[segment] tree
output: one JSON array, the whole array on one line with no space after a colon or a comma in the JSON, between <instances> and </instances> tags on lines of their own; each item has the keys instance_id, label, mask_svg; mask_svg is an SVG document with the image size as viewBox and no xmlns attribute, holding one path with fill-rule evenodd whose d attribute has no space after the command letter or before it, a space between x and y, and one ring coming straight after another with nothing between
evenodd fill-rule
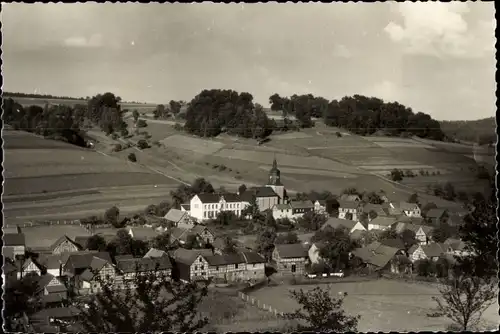
<instances>
[{"instance_id":1,"label":"tree","mask_svg":"<svg viewBox=\"0 0 500 334\"><path fill-rule=\"evenodd\" d=\"M158 216L159 209L157 205L152 204L150 205L149 205L145 208L144 213L148 215Z\"/></svg>"},{"instance_id":2,"label":"tree","mask_svg":"<svg viewBox=\"0 0 500 334\"><path fill-rule=\"evenodd\" d=\"M475 277L472 277L466 274L459 274L451 278L442 279L442 284L439 289L441 296L432 298L438 304L438 310L461 327L462 331L474 330L485 310L494 302L497 297L497 289L498 285L494 283L494 280Z\"/></svg>"},{"instance_id":3,"label":"tree","mask_svg":"<svg viewBox=\"0 0 500 334\"><path fill-rule=\"evenodd\" d=\"M421 212L423 216L427 216L426 215L429 210L438 208L436 204L432 202L428 202L427 204L423 206Z\"/></svg>"},{"instance_id":4,"label":"tree","mask_svg":"<svg viewBox=\"0 0 500 334\"><path fill-rule=\"evenodd\" d=\"M329 290L317 287L312 290L306 292L301 289L297 291L291 291L291 295L301 306L301 308L292 313L286 313L285 318L292 320L302 320L306 322L306 325L298 325L297 331L332 332L353 332L357 331L357 326L360 316L348 316L342 308L344 298L347 294L340 298L332 298Z\"/></svg>"},{"instance_id":5,"label":"tree","mask_svg":"<svg viewBox=\"0 0 500 334\"><path fill-rule=\"evenodd\" d=\"M201 178L197 178L193 183L191 187L192 191L194 194L207 193L213 193L216 191L215 190L211 183L206 180L207 179Z\"/></svg>"},{"instance_id":6,"label":"tree","mask_svg":"<svg viewBox=\"0 0 500 334\"><path fill-rule=\"evenodd\" d=\"M257 236L256 245L256 251L264 255L268 261L271 257L272 252L274 249L274 244L277 237L276 231L274 229L270 228L266 228Z\"/></svg>"},{"instance_id":7,"label":"tree","mask_svg":"<svg viewBox=\"0 0 500 334\"><path fill-rule=\"evenodd\" d=\"M163 201L159 203L158 208L158 216L163 217L170 211L171 207L172 207L170 202L167 201Z\"/></svg>"},{"instance_id":8,"label":"tree","mask_svg":"<svg viewBox=\"0 0 500 334\"><path fill-rule=\"evenodd\" d=\"M239 186L238 191L239 194L243 194L247 189L246 185L244 184L243 184Z\"/></svg>"},{"instance_id":9,"label":"tree","mask_svg":"<svg viewBox=\"0 0 500 334\"><path fill-rule=\"evenodd\" d=\"M326 199L325 207L326 212L330 215L338 215L338 210L340 205L336 198L330 198Z\"/></svg>"},{"instance_id":10,"label":"tree","mask_svg":"<svg viewBox=\"0 0 500 334\"><path fill-rule=\"evenodd\" d=\"M454 230L448 223L444 222L439 222L438 226L435 227L432 232L432 238L435 242L440 243L444 242L446 240L454 235L453 230Z\"/></svg>"},{"instance_id":11,"label":"tree","mask_svg":"<svg viewBox=\"0 0 500 334\"><path fill-rule=\"evenodd\" d=\"M137 159L135 153L129 153L128 156L128 160L132 162L137 162Z\"/></svg>"},{"instance_id":12,"label":"tree","mask_svg":"<svg viewBox=\"0 0 500 334\"><path fill-rule=\"evenodd\" d=\"M203 246L200 242L197 236L193 234L191 234L187 236L185 245L183 246L187 249L198 249L203 248Z\"/></svg>"},{"instance_id":13,"label":"tree","mask_svg":"<svg viewBox=\"0 0 500 334\"><path fill-rule=\"evenodd\" d=\"M105 251L107 246L106 240L100 235L97 234L92 236L87 239L86 244L86 249L90 250Z\"/></svg>"},{"instance_id":14,"label":"tree","mask_svg":"<svg viewBox=\"0 0 500 334\"><path fill-rule=\"evenodd\" d=\"M133 254L132 249L132 237L128 234L126 230L122 229L121 229L119 230L118 230L115 239L114 237L114 241L115 251L116 255L126 255Z\"/></svg>"},{"instance_id":15,"label":"tree","mask_svg":"<svg viewBox=\"0 0 500 334\"><path fill-rule=\"evenodd\" d=\"M238 217L231 211L220 211L212 222L220 226L229 226L233 224L237 221Z\"/></svg>"},{"instance_id":16,"label":"tree","mask_svg":"<svg viewBox=\"0 0 500 334\"><path fill-rule=\"evenodd\" d=\"M142 150L150 147L148 143L145 139L141 139L137 142L136 146L140 149Z\"/></svg>"},{"instance_id":17,"label":"tree","mask_svg":"<svg viewBox=\"0 0 500 334\"><path fill-rule=\"evenodd\" d=\"M329 266L337 271L348 265L349 257L349 253L358 245L350 238L349 231L345 228L342 227L333 229L329 228L322 232L319 237L323 245L319 250L319 254ZM315 239L319 238L317 235Z\"/></svg>"},{"instance_id":18,"label":"tree","mask_svg":"<svg viewBox=\"0 0 500 334\"><path fill-rule=\"evenodd\" d=\"M176 115L180 112L182 105L180 101L176 101L172 100L169 102L169 106L171 111L174 115Z\"/></svg>"},{"instance_id":19,"label":"tree","mask_svg":"<svg viewBox=\"0 0 500 334\"><path fill-rule=\"evenodd\" d=\"M207 295L207 284L203 285L199 282L187 283L175 283L165 274L158 270L143 272L137 266L135 273L131 279L118 282L109 277L103 279L97 276L98 282L101 288L99 292L90 296L89 307L79 305L82 324L86 332L150 332L155 333L167 331L178 332L193 332L201 329L208 323L208 319L201 316L198 310L201 302ZM116 289L117 285L122 285L122 289Z\"/></svg>"},{"instance_id":20,"label":"tree","mask_svg":"<svg viewBox=\"0 0 500 334\"><path fill-rule=\"evenodd\" d=\"M320 229L322 225L326 222L327 218L323 215L317 213L313 211L309 211L299 218L297 220L298 225L307 230L312 231L316 231Z\"/></svg>"},{"instance_id":21,"label":"tree","mask_svg":"<svg viewBox=\"0 0 500 334\"><path fill-rule=\"evenodd\" d=\"M105 211L104 218L105 223L113 225L115 227L121 227L118 221L119 216L120 212L118 208L119 207L114 206Z\"/></svg>"},{"instance_id":22,"label":"tree","mask_svg":"<svg viewBox=\"0 0 500 334\"><path fill-rule=\"evenodd\" d=\"M137 122L139 118L139 113L135 108L132 113L134 121L134 123L138 123Z\"/></svg>"},{"instance_id":23,"label":"tree","mask_svg":"<svg viewBox=\"0 0 500 334\"><path fill-rule=\"evenodd\" d=\"M444 195L444 199L452 201L453 200L456 198L456 194L454 186L449 182L446 182L443 188Z\"/></svg>"},{"instance_id":24,"label":"tree","mask_svg":"<svg viewBox=\"0 0 500 334\"><path fill-rule=\"evenodd\" d=\"M295 244L300 242L298 236L295 232L291 232L291 230L289 233L283 234L278 235L275 241L275 244Z\"/></svg>"},{"instance_id":25,"label":"tree","mask_svg":"<svg viewBox=\"0 0 500 334\"><path fill-rule=\"evenodd\" d=\"M25 313L29 317L30 316L38 311L42 308L42 305L39 293L40 289L38 282L37 277L27 275L18 280L11 281L9 280L5 282L3 300L4 298L5 306L2 313L3 314L5 329L8 332L26 332L26 328L16 320L21 319Z\"/></svg>"},{"instance_id":26,"label":"tree","mask_svg":"<svg viewBox=\"0 0 500 334\"><path fill-rule=\"evenodd\" d=\"M152 249L153 248L154 248L165 251L168 251L172 249L171 238L171 237L169 232L165 232L158 235L154 238L153 239L150 244Z\"/></svg>"},{"instance_id":27,"label":"tree","mask_svg":"<svg viewBox=\"0 0 500 334\"><path fill-rule=\"evenodd\" d=\"M244 217L251 217L253 220L254 216L255 216L260 213L259 207L256 200L256 196L254 195L253 195L250 200L249 205L246 206L241 212L241 216Z\"/></svg>"},{"instance_id":28,"label":"tree","mask_svg":"<svg viewBox=\"0 0 500 334\"><path fill-rule=\"evenodd\" d=\"M373 192L368 192L363 195L363 198L364 202L378 205L383 203L383 201L380 195L375 192L371 191Z\"/></svg>"},{"instance_id":29,"label":"tree","mask_svg":"<svg viewBox=\"0 0 500 334\"><path fill-rule=\"evenodd\" d=\"M359 193L357 189L353 187L351 187L343 189L341 193L347 195L359 195Z\"/></svg>"},{"instance_id":30,"label":"tree","mask_svg":"<svg viewBox=\"0 0 500 334\"><path fill-rule=\"evenodd\" d=\"M380 240L389 239L393 239L398 238L397 232L393 228L389 228L384 230L379 233L379 238Z\"/></svg>"},{"instance_id":31,"label":"tree","mask_svg":"<svg viewBox=\"0 0 500 334\"><path fill-rule=\"evenodd\" d=\"M402 173L401 171L397 169L393 169L391 172L391 178L392 180L397 182L402 181L403 177Z\"/></svg>"},{"instance_id":32,"label":"tree","mask_svg":"<svg viewBox=\"0 0 500 334\"><path fill-rule=\"evenodd\" d=\"M400 237L404 244L407 251L414 245L418 243L418 242L416 239L416 234L415 232L411 230L406 229L402 231L399 237Z\"/></svg>"},{"instance_id":33,"label":"tree","mask_svg":"<svg viewBox=\"0 0 500 334\"><path fill-rule=\"evenodd\" d=\"M224 245L223 252L227 254L233 254L237 252L237 243L229 236L225 236L224 239Z\"/></svg>"},{"instance_id":34,"label":"tree","mask_svg":"<svg viewBox=\"0 0 500 334\"><path fill-rule=\"evenodd\" d=\"M408 203L414 203L418 204L419 202L418 194L417 193L413 193L412 196L411 194L408 200Z\"/></svg>"},{"instance_id":35,"label":"tree","mask_svg":"<svg viewBox=\"0 0 500 334\"><path fill-rule=\"evenodd\" d=\"M418 275L425 277L432 276L435 274L436 270L435 265L433 261L428 259L420 259L422 260L417 260L414 265L415 265L416 269L417 269Z\"/></svg>"}]
</instances>

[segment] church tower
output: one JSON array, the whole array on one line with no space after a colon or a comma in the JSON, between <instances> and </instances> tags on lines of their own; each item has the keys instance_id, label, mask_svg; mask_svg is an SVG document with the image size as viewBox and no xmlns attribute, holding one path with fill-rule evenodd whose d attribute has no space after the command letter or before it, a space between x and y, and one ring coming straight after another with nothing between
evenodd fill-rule
<instances>
[{"instance_id":1,"label":"church tower","mask_svg":"<svg viewBox=\"0 0 500 334\"><path fill-rule=\"evenodd\" d=\"M276 158L274 158L272 167L269 173L269 175L268 182L266 186L272 188L279 197L279 203L284 203L285 195L285 190L280 178L280 171L278 168Z\"/></svg>"}]
</instances>

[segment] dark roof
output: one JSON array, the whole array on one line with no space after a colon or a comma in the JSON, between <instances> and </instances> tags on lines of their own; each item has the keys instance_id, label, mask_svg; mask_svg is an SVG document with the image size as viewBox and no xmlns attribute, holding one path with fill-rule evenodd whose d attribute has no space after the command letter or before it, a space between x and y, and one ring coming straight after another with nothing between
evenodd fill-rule
<instances>
[{"instance_id":1,"label":"dark roof","mask_svg":"<svg viewBox=\"0 0 500 334\"><path fill-rule=\"evenodd\" d=\"M42 297L41 299L43 303L57 303L61 302L65 299L62 293L62 292L66 292L65 291L62 291L58 292L50 293L47 295L42 295Z\"/></svg>"},{"instance_id":2,"label":"dark roof","mask_svg":"<svg viewBox=\"0 0 500 334\"><path fill-rule=\"evenodd\" d=\"M410 211L418 209L418 205L415 203L410 203L403 201L402 200L399 204L399 208L404 211Z\"/></svg>"},{"instance_id":3,"label":"dark roof","mask_svg":"<svg viewBox=\"0 0 500 334\"><path fill-rule=\"evenodd\" d=\"M314 208L314 204L309 200L305 200L307 201L291 201L290 204L293 209L310 208Z\"/></svg>"},{"instance_id":4,"label":"dark roof","mask_svg":"<svg viewBox=\"0 0 500 334\"><path fill-rule=\"evenodd\" d=\"M251 200L252 196L256 196L257 198L268 197L278 197L278 196L274 190L270 187L264 186L260 186L262 187L254 187L248 188L242 195L241 193L241 198L246 201L247 201Z\"/></svg>"},{"instance_id":5,"label":"dark roof","mask_svg":"<svg viewBox=\"0 0 500 334\"><path fill-rule=\"evenodd\" d=\"M378 216L383 215L381 216L387 215L387 213L382 205L378 204L367 203L367 204L363 206L363 212L368 213L369 213L372 211L376 212Z\"/></svg>"},{"instance_id":6,"label":"dark roof","mask_svg":"<svg viewBox=\"0 0 500 334\"><path fill-rule=\"evenodd\" d=\"M424 218L420 217L410 217L403 214L399 215L401 216L396 217L396 221L399 222L409 223L414 224L421 224L424 220Z\"/></svg>"},{"instance_id":7,"label":"dark roof","mask_svg":"<svg viewBox=\"0 0 500 334\"><path fill-rule=\"evenodd\" d=\"M376 241L362 248L355 249L352 254L359 258L366 263L371 264L380 268L380 269L386 266L389 261L402 249L396 248L384 245Z\"/></svg>"},{"instance_id":8,"label":"dark roof","mask_svg":"<svg viewBox=\"0 0 500 334\"><path fill-rule=\"evenodd\" d=\"M191 234L191 231L188 229L181 228L177 227L172 227L169 231L171 238L173 238L175 240L187 241L187 237Z\"/></svg>"},{"instance_id":9,"label":"dark roof","mask_svg":"<svg viewBox=\"0 0 500 334\"><path fill-rule=\"evenodd\" d=\"M177 261L175 262L180 262L185 264L190 265L194 262L199 255L205 257L209 256L214 255L213 251L209 249L192 249L190 250L182 248L178 248L178 249L173 252L172 253L172 257Z\"/></svg>"},{"instance_id":10,"label":"dark roof","mask_svg":"<svg viewBox=\"0 0 500 334\"><path fill-rule=\"evenodd\" d=\"M206 256L205 258L209 264L209 265L214 266L226 265L235 264L245 263L245 258L240 254L236 253L234 254L217 254L209 256Z\"/></svg>"},{"instance_id":11,"label":"dark roof","mask_svg":"<svg viewBox=\"0 0 500 334\"><path fill-rule=\"evenodd\" d=\"M340 200L339 200L339 208L353 209L357 209L361 205L359 201Z\"/></svg>"},{"instance_id":12,"label":"dark roof","mask_svg":"<svg viewBox=\"0 0 500 334\"><path fill-rule=\"evenodd\" d=\"M187 211L190 211L190 204L181 204L181 207Z\"/></svg>"},{"instance_id":13,"label":"dark roof","mask_svg":"<svg viewBox=\"0 0 500 334\"><path fill-rule=\"evenodd\" d=\"M280 258L296 258L307 257L308 255L307 249L301 244L277 244L279 245L275 245L275 247L278 253Z\"/></svg>"},{"instance_id":14,"label":"dark roof","mask_svg":"<svg viewBox=\"0 0 500 334\"><path fill-rule=\"evenodd\" d=\"M43 309L32 316L35 318L42 319L46 319L50 317L53 318L66 318L75 317L81 313L79 309L73 306L68 306L70 307L50 308Z\"/></svg>"},{"instance_id":15,"label":"dark roof","mask_svg":"<svg viewBox=\"0 0 500 334\"><path fill-rule=\"evenodd\" d=\"M361 198L357 195L342 194L340 197L340 200L343 201L359 201L360 199Z\"/></svg>"},{"instance_id":16,"label":"dark roof","mask_svg":"<svg viewBox=\"0 0 500 334\"><path fill-rule=\"evenodd\" d=\"M165 216L164 218L169 221L171 221L175 223L177 223L186 218L187 216L187 212L172 208L168 212Z\"/></svg>"},{"instance_id":17,"label":"dark roof","mask_svg":"<svg viewBox=\"0 0 500 334\"><path fill-rule=\"evenodd\" d=\"M147 227L130 227L128 231L130 235L130 231L132 232L133 236L133 238L142 240L146 240L153 239L159 235L161 234L155 230L155 229Z\"/></svg>"},{"instance_id":18,"label":"dark roof","mask_svg":"<svg viewBox=\"0 0 500 334\"><path fill-rule=\"evenodd\" d=\"M156 258L166 256L168 257L168 255L165 251L154 248L151 248L144 256L144 258Z\"/></svg>"},{"instance_id":19,"label":"dark roof","mask_svg":"<svg viewBox=\"0 0 500 334\"><path fill-rule=\"evenodd\" d=\"M48 292L49 293L53 293L66 292L67 290L67 289L64 284L60 283L62 284L46 286L45 288Z\"/></svg>"},{"instance_id":20,"label":"dark roof","mask_svg":"<svg viewBox=\"0 0 500 334\"><path fill-rule=\"evenodd\" d=\"M370 224L375 225L385 226L388 227L396 223L396 219L391 217L389 217L377 216L376 218L371 221L370 220Z\"/></svg>"},{"instance_id":21,"label":"dark roof","mask_svg":"<svg viewBox=\"0 0 500 334\"><path fill-rule=\"evenodd\" d=\"M426 255L428 257L438 257L444 254L446 250L446 245L439 243L432 243L430 244L421 246L422 250Z\"/></svg>"},{"instance_id":22,"label":"dark roof","mask_svg":"<svg viewBox=\"0 0 500 334\"><path fill-rule=\"evenodd\" d=\"M133 255L129 254L125 255L119 255L115 256L115 261L117 261L125 259L133 259L134 257Z\"/></svg>"},{"instance_id":23,"label":"dark roof","mask_svg":"<svg viewBox=\"0 0 500 334\"><path fill-rule=\"evenodd\" d=\"M139 272L149 271L153 271L156 269L161 270L172 269L172 264L168 256L163 257L147 258L142 258L124 259L117 262L117 266L119 270L125 273L134 273L137 267Z\"/></svg>"},{"instance_id":24,"label":"dark roof","mask_svg":"<svg viewBox=\"0 0 500 334\"><path fill-rule=\"evenodd\" d=\"M447 210L446 209L442 209L435 208L428 210L426 214L426 217L431 218L440 218L444 215Z\"/></svg>"},{"instance_id":25,"label":"dark roof","mask_svg":"<svg viewBox=\"0 0 500 334\"><path fill-rule=\"evenodd\" d=\"M206 229L210 234L214 235L213 231L206 226L202 225L195 225L195 226L191 228L192 233L200 234L204 232Z\"/></svg>"},{"instance_id":26,"label":"dark roof","mask_svg":"<svg viewBox=\"0 0 500 334\"><path fill-rule=\"evenodd\" d=\"M264 257L258 253L253 251L244 251L240 253L245 257L246 263L251 264L261 263L265 263L266 261Z\"/></svg>"},{"instance_id":27,"label":"dark roof","mask_svg":"<svg viewBox=\"0 0 500 334\"><path fill-rule=\"evenodd\" d=\"M341 227L341 226L345 227L350 230L358 223L355 221L345 219L341 219L333 217L330 217L321 227L322 230L326 229L328 226L335 229Z\"/></svg>"},{"instance_id":28,"label":"dark roof","mask_svg":"<svg viewBox=\"0 0 500 334\"><path fill-rule=\"evenodd\" d=\"M65 269L68 270L74 271L78 269L86 269L91 267L95 269L100 269L107 262L112 263L109 253L105 252L95 252L97 253L77 254L70 254L65 264Z\"/></svg>"},{"instance_id":29,"label":"dark roof","mask_svg":"<svg viewBox=\"0 0 500 334\"><path fill-rule=\"evenodd\" d=\"M292 208L290 204L289 204L279 203L281 204L276 204L273 206L273 210L291 210Z\"/></svg>"},{"instance_id":30,"label":"dark roof","mask_svg":"<svg viewBox=\"0 0 500 334\"><path fill-rule=\"evenodd\" d=\"M25 244L25 237L23 233L7 233L3 235L3 240L4 246L24 246Z\"/></svg>"},{"instance_id":31,"label":"dark roof","mask_svg":"<svg viewBox=\"0 0 500 334\"><path fill-rule=\"evenodd\" d=\"M204 193L196 195L200 198L200 199L202 203L218 203L221 199L222 196L226 202L240 202L241 200L237 194L231 193L224 193L220 194L212 193Z\"/></svg>"},{"instance_id":32,"label":"dark roof","mask_svg":"<svg viewBox=\"0 0 500 334\"><path fill-rule=\"evenodd\" d=\"M405 247L403 240L399 238L393 238L389 239L383 239L378 241L383 245L391 247L400 249L404 249Z\"/></svg>"}]
</instances>

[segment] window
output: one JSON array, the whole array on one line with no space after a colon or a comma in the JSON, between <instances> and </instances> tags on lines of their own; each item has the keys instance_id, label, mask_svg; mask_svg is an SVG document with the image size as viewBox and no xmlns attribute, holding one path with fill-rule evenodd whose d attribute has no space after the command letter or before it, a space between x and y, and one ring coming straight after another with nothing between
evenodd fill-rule
<instances>
[{"instance_id":1,"label":"window","mask_svg":"<svg viewBox=\"0 0 500 334\"><path fill-rule=\"evenodd\" d=\"M256 266L256 264L253 264L253 268L257 267Z\"/></svg>"},{"instance_id":2,"label":"window","mask_svg":"<svg viewBox=\"0 0 500 334\"><path fill-rule=\"evenodd\" d=\"M291 267L291 272L294 273L296 272L296 266L294 263Z\"/></svg>"},{"instance_id":3,"label":"window","mask_svg":"<svg viewBox=\"0 0 500 334\"><path fill-rule=\"evenodd\" d=\"M198 270L198 266L195 266L195 270Z\"/></svg>"},{"instance_id":4,"label":"window","mask_svg":"<svg viewBox=\"0 0 500 334\"><path fill-rule=\"evenodd\" d=\"M200 268L202 271L204 268L203 264Z\"/></svg>"},{"instance_id":5,"label":"window","mask_svg":"<svg viewBox=\"0 0 500 334\"><path fill-rule=\"evenodd\" d=\"M201 273L203 277L204 276L206 275L206 272L203 272Z\"/></svg>"},{"instance_id":6,"label":"window","mask_svg":"<svg viewBox=\"0 0 500 334\"><path fill-rule=\"evenodd\" d=\"M198 204L194 204L194 208L198 209L196 208L198 208Z\"/></svg>"},{"instance_id":7,"label":"window","mask_svg":"<svg viewBox=\"0 0 500 334\"><path fill-rule=\"evenodd\" d=\"M216 265L216 271L220 270L219 269L218 265L217 267Z\"/></svg>"},{"instance_id":8,"label":"window","mask_svg":"<svg viewBox=\"0 0 500 334\"><path fill-rule=\"evenodd\" d=\"M204 211L204 218L207 218L207 213L208 212Z\"/></svg>"},{"instance_id":9,"label":"window","mask_svg":"<svg viewBox=\"0 0 500 334\"><path fill-rule=\"evenodd\" d=\"M203 259L201 258L199 258L199 262L203 262Z\"/></svg>"},{"instance_id":10,"label":"window","mask_svg":"<svg viewBox=\"0 0 500 334\"><path fill-rule=\"evenodd\" d=\"M238 264L235 264L235 269L238 269Z\"/></svg>"}]
</instances>

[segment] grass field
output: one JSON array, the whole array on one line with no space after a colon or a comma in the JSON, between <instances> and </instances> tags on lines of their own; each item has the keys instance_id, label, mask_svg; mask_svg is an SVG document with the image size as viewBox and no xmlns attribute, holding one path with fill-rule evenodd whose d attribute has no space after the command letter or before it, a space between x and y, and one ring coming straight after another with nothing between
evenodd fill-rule
<instances>
[{"instance_id":1,"label":"grass field","mask_svg":"<svg viewBox=\"0 0 500 334\"><path fill-rule=\"evenodd\" d=\"M361 315L358 330L363 332L416 331L437 331L444 330L451 321L445 318L430 318L425 315L431 313L436 304L431 298L438 295L437 287L426 285L381 279L367 282L339 282L330 285L332 296L337 297L339 292L347 292L348 296L344 299L344 308L350 315ZM306 291L311 290L318 285L302 285L293 286L281 285L274 287L266 287L249 294L264 303L269 304L283 312L292 312L300 306L290 296L288 291L302 289ZM500 320L497 314L488 310L486 317L490 328ZM323 289L328 286L322 284Z\"/></svg>"}]
</instances>

